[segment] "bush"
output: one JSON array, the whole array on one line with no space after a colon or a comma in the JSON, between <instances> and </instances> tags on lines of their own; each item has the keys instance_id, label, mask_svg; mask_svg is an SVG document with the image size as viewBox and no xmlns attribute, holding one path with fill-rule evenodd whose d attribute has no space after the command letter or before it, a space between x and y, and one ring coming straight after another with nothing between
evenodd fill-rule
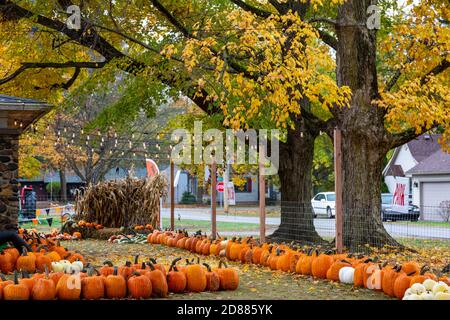
<instances>
[{"instance_id":1,"label":"bush","mask_svg":"<svg viewBox=\"0 0 450 320\"><path fill-rule=\"evenodd\" d=\"M191 193L187 191L183 193L182 198L180 202L180 204L192 204L196 203L196 197Z\"/></svg>"},{"instance_id":2,"label":"bush","mask_svg":"<svg viewBox=\"0 0 450 320\"><path fill-rule=\"evenodd\" d=\"M52 193L54 197L55 196L59 196L61 191L61 185L59 181L53 181L55 182L50 182L46 184L46 190L48 194Z\"/></svg>"}]
</instances>

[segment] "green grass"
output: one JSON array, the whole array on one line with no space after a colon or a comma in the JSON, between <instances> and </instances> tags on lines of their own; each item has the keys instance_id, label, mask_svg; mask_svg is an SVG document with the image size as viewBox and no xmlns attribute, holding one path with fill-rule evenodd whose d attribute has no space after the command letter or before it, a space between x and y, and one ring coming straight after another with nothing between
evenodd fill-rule
<instances>
[{"instance_id":1,"label":"green grass","mask_svg":"<svg viewBox=\"0 0 450 320\"><path fill-rule=\"evenodd\" d=\"M397 222L388 222L388 224L401 224L403 225L408 224L414 226L421 226L440 227L446 227L450 228L450 222L446 222L428 221L418 221L414 222L406 221L399 221Z\"/></svg>"},{"instance_id":2,"label":"green grass","mask_svg":"<svg viewBox=\"0 0 450 320\"><path fill-rule=\"evenodd\" d=\"M21 228L29 229L33 229L33 228L39 231L40 232L45 232L43 233L49 232L53 229L55 228L60 229L61 227L61 222L59 218L53 218L52 226L50 227L47 222L48 221L41 221L41 223L37 225L35 225L31 222L28 222L20 225Z\"/></svg>"},{"instance_id":3,"label":"green grass","mask_svg":"<svg viewBox=\"0 0 450 320\"><path fill-rule=\"evenodd\" d=\"M175 220L175 229L185 229L188 231L195 231L199 230L206 231L211 230L211 221L203 220L205 221L199 220L188 220L184 219L180 221ZM223 222L217 221L217 227L218 231L248 231L259 230L259 225L257 224L246 223L230 222ZM163 226L170 226L170 218L162 218Z\"/></svg>"}]
</instances>

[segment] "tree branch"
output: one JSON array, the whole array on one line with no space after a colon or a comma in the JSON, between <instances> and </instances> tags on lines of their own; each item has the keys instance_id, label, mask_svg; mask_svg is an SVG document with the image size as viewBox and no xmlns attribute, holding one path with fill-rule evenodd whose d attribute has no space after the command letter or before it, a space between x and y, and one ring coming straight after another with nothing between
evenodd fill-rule
<instances>
[{"instance_id":1,"label":"tree branch","mask_svg":"<svg viewBox=\"0 0 450 320\"><path fill-rule=\"evenodd\" d=\"M22 66L20 67L14 72L10 75L0 80L0 86L12 80L28 69L56 68L69 68L74 67L78 69L83 68L102 68L107 63L103 62L77 62L69 61L64 63L42 62L30 62L22 63ZM79 71L75 73L77 78ZM75 81L76 78L72 80Z\"/></svg>"},{"instance_id":2,"label":"tree branch","mask_svg":"<svg viewBox=\"0 0 450 320\"><path fill-rule=\"evenodd\" d=\"M250 12L260 17L264 18L268 18L272 13L269 12L251 5L241 0L229 0L233 3L238 6L242 9L246 11Z\"/></svg>"},{"instance_id":3,"label":"tree branch","mask_svg":"<svg viewBox=\"0 0 450 320\"><path fill-rule=\"evenodd\" d=\"M163 14L167 19L172 24L187 38L191 38L192 36L191 32L185 27L183 25L176 17L172 15L168 9L157 0L151 0L152 3L155 8Z\"/></svg>"},{"instance_id":4,"label":"tree branch","mask_svg":"<svg viewBox=\"0 0 450 320\"><path fill-rule=\"evenodd\" d=\"M429 81L430 77L435 76L443 72L449 68L450 68L450 61L446 59L446 56L438 65L431 70L425 75L421 78L420 84L423 85L427 83Z\"/></svg>"},{"instance_id":5,"label":"tree branch","mask_svg":"<svg viewBox=\"0 0 450 320\"><path fill-rule=\"evenodd\" d=\"M326 32L321 30L317 30L319 34L320 39L326 44L332 48L337 51L338 44L338 40L333 36L330 34Z\"/></svg>"}]
</instances>

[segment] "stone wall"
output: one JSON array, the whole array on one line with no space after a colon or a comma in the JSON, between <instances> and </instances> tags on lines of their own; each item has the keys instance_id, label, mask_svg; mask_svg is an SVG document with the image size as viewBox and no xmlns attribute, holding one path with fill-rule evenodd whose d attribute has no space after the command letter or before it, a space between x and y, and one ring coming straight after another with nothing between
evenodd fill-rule
<instances>
[{"instance_id":1,"label":"stone wall","mask_svg":"<svg viewBox=\"0 0 450 320\"><path fill-rule=\"evenodd\" d=\"M17 179L18 175L18 159L19 139L19 135L4 135L0 134L0 231L17 225L18 221L18 207L19 203L18 198L18 183Z\"/></svg>"}]
</instances>

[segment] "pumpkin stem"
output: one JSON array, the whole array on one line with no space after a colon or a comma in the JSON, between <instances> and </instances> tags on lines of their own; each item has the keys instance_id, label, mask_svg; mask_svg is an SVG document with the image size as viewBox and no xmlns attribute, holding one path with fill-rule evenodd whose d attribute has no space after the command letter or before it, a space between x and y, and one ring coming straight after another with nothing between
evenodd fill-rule
<instances>
[{"instance_id":1,"label":"pumpkin stem","mask_svg":"<svg viewBox=\"0 0 450 320\"><path fill-rule=\"evenodd\" d=\"M46 277L47 280L49 277L49 273L48 266L46 265L44 265L44 269Z\"/></svg>"},{"instance_id":2,"label":"pumpkin stem","mask_svg":"<svg viewBox=\"0 0 450 320\"><path fill-rule=\"evenodd\" d=\"M131 267L132 263L130 261L126 261L125 266L127 267Z\"/></svg>"},{"instance_id":3,"label":"pumpkin stem","mask_svg":"<svg viewBox=\"0 0 450 320\"><path fill-rule=\"evenodd\" d=\"M6 281L7 280L4 274L0 273L0 278L2 281Z\"/></svg>"},{"instance_id":4,"label":"pumpkin stem","mask_svg":"<svg viewBox=\"0 0 450 320\"><path fill-rule=\"evenodd\" d=\"M149 259L153 264L157 264L157 262L155 258L150 257Z\"/></svg>"},{"instance_id":5,"label":"pumpkin stem","mask_svg":"<svg viewBox=\"0 0 450 320\"><path fill-rule=\"evenodd\" d=\"M118 268L119 267L115 266L113 268L113 275L116 276L118 275Z\"/></svg>"},{"instance_id":6,"label":"pumpkin stem","mask_svg":"<svg viewBox=\"0 0 450 320\"><path fill-rule=\"evenodd\" d=\"M429 267L428 265L424 265L421 269L420 271L420 275L424 275L426 271L429 271Z\"/></svg>"},{"instance_id":7,"label":"pumpkin stem","mask_svg":"<svg viewBox=\"0 0 450 320\"><path fill-rule=\"evenodd\" d=\"M108 265L109 267L113 267L114 266L112 262L109 260L107 260L103 262L103 265Z\"/></svg>"},{"instance_id":8,"label":"pumpkin stem","mask_svg":"<svg viewBox=\"0 0 450 320\"><path fill-rule=\"evenodd\" d=\"M154 264L150 261L148 261L147 264L150 268L153 272L155 269L155 268Z\"/></svg>"},{"instance_id":9,"label":"pumpkin stem","mask_svg":"<svg viewBox=\"0 0 450 320\"><path fill-rule=\"evenodd\" d=\"M211 272L211 268L209 264L205 263L202 264L207 267L208 272Z\"/></svg>"},{"instance_id":10,"label":"pumpkin stem","mask_svg":"<svg viewBox=\"0 0 450 320\"><path fill-rule=\"evenodd\" d=\"M221 268L223 264L225 267L225 268L229 268L228 267L225 261L224 260L220 260L219 263L219 268Z\"/></svg>"},{"instance_id":11,"label":"pumpkin stem","mask_svg":"<svg viewBox=\"0 0 450 320\"><path fill-rule=\"evenodd\" d=\"M137 264L138 264L139 256L139 254L135 256L135 258L134 263Z\"/></svg>"},{"instance_id":12,"label":"pumpkin stem","mask_svg":"<svg viewBox=\"0 0 450 320\"><path fill-rule=\"evenodd\" d=\"M14 284L17 285L19 284L18 279L18 273L15 269L14 274Z\"/></svg>"},{"instance_id":13,"label":"pumpkin stem","mask_svg":"<svg viewBox=\"0 0 450 320\"><path fill-rule=\"evenodd\" d=\"M144 262L142 262L141 267L142 270L145 270L146 268L146 263Z\"/></svg>"}]
</instances>

